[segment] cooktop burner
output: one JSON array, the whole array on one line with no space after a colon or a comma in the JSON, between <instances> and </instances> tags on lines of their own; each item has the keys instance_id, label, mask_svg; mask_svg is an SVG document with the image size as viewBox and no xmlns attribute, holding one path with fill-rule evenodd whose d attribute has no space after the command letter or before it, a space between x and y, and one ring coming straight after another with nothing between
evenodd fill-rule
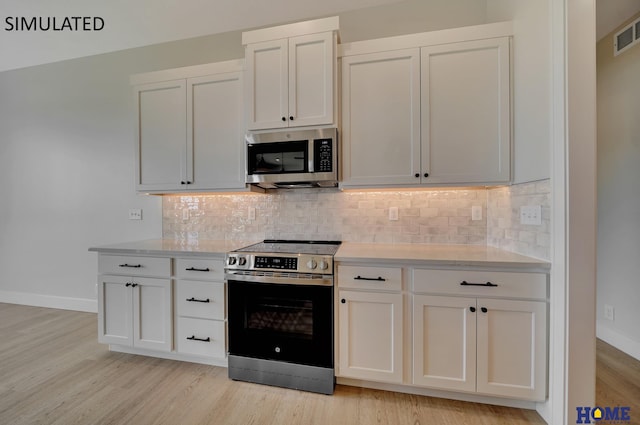
<instances>
[{"instance_id":1,"label":"cooktop burner","mask_svg":"<svg viewBox=\"0 0 640 425\"><path fill-rule=\"evenodd\" d=\"M263 253L275 253L298 254L321 255L329 255L333 256L337 251L342 241L327 241L293 240L273 240L270 239L242 248L236 250L233 252Z\"/></svg>"}]
</instances>

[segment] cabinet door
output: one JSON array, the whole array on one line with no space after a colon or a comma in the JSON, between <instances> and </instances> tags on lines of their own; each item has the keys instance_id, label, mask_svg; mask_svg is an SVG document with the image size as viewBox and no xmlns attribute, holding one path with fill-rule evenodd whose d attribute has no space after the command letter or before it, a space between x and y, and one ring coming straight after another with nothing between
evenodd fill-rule
<instances>
[{"instance_id":1,"label":"cabinet door","mask_svg":"<svg viewBox=\"0 0 640 425\"><path fill-rule=\"evenodd\" d=\"M489 299L478 299L477 326L477 392L499 396L540 401L545 399L546 389L546 302L536 302Z\"/></svg>"},{"instance_id":2,"label":"cabinet door","mask_svg":"<svg viewBox=\"0 0 640 425\"><path fill-rule=\"evenodd\" d=\"M335 63L334 36L332 32L315 34L296 37L289 39L289 126L303 126L329 124L333 123L334 117L333 105L334 99L334 75Z\"/></svg>"},{"instance_id":3,"label":"cabinet door","mask_svg":"<svg viewBox=\"0 0 640 425\"><path fill-rule=\"evenodd\" d=\"M413 300L413 318L414 322L413 335L414 346L413 361L413 384L432 387L450 390L466 391L473 392L476 388L476 299L472 298L414 295Z\"/></svg>"},{"instance_id":4,"label":"cabinet door","mask_svg":"<svg viewBox=\"0 0 640 425\"><path fill-rule=\"evenodd\" d=\"M181 183L187 181L186 170L186 98L185 79L160 83L141 85L134 88L137 109L136 188L141 191L168 190L173 190L185 188Z\"/></svg>"},{"instance_id":5,"label":"cabinet door","mask_svg":"<svg viewBox=\"0 0 640 425\"><path fill-rule=\"evenodd\" d=\"M374 185L408 185L420 183L420 97L420 54L418 49L404 50L347 57L342 58L342 74L343 182L343 186Z\"/></svg>"},{"instance_id":6,"label":"cabinet door","mask_svg":"<svg viewBox=\"0 0 640 425\"><path fill-rule=\"evenodd\" d=\"M242 83L242 74L238 72L230 72L187 80L187 141L187 174L191 183L187 188L196 190L217 189L236 189L245 187L244 178L243 106Z\"/></svg>"},{"instance_id":7,"label":"cabinet door","mask_svg":"<svg viewBox=\"0 0 640 425\"><path fill-rule=\"evenodd\" d=\"M167 279L143 278L134 278L133 283L133 346L140 348L167 351L172 351L173 328L171 280Z\"/></svg>"},{"instance_id":8,"label":"cabinet door","mask_svg":"<svg viewBox=\"0 0 640 425\"><path fill-rule=\"evenodd\" d=\"M402 314L402 294L374 293L351 291L339 291L339 317L338 321L339 341L339 376L345 377L366 379L375 381L397 383L402 383L402 355L403 337Z\"/></svg>"},{"instance_id":9,"label":"cabinet door","mask_svg":"<svg viewBox=\"0 0 640 425\"><path fill-rule=\"evenodd\" d=\"M121 276L101 275L98 280L98 341L101 343L131 346L133 342L132 333L132 291L130 286L131 278Z\"/></svg>"},{"instance_id":10,"label":"cabinet door","mask_svg":"<svg viewBox=\"0 0 640 425\"><path fill-rule=\"evenodd\" d=\"M288 126L288 39L277 40L246 45L245 56L247 71L247 82L248 128L252 130L258 129L281 128Z\"/></svg>"},{"instance_id":11,"label":"cabinet door","mask_svg":"<svg viewBox=\"0 0 640 425\"><path fill-rule=\"evenodd\" d=\"M477 183L508 182L510 178L511 155L510 98L510 67L508 38L501 38L440 45L422 49L422 175L428 172L428 177L422 179L426 183Z\"/></svg>"}]
</instances>

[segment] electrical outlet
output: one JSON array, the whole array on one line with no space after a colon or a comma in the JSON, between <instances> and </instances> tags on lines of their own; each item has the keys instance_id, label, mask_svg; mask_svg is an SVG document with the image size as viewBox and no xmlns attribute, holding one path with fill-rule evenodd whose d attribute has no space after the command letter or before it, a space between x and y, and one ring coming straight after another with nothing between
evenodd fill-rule
<instances>
[{"instance_id":1,"label":"electrical outlet","mask_svg":"<svg viewBox=\"0 0 640 425\"><path fill-rule=\"evenodd\" d=\"M520 220L521 224L530 225L542 225L541 216L541 205L533 205L531 206L520 206Z\"/></svg>"},{"instance_id":2,"label":"electrical outlet","mask_svg":"<svg viewBox=\"0 0 640 425\"><path fill-rule=\"evenodd\" d=\"M607 320L614 321L614 307L610 305L606 304L604 306L604 318Z\"/></svg>"},{"instance_id":3,"label":"electrical outlet","mask_svg":"<svg viewBox=\"0 0 640 425\"><path fill-rule=\"evenodd\" d=\"M248 217L250 221L252 221L256 220L256 208L254 207L248 207Z\"/></svg>"},{"instance_id":4,"label":"electrical outlet","mask_svg":"<svg viewBox=\"0 0 640 425\"><path fill-rule=\"evenodd\" d=\"M482 207L480 206L472 206L472 221L477 221L482 220Z\"/></svg>"},{"instance_id":5,"label":"electrical outlet","mask_svg":"<svg viewBox=\"0 0 640 425\"><path fill-rule=\"evenodd\" d=\"M129 209L129 220L142 220L142 209Z\"/></svg>"},{"instance_id":6,"label":"electrical outlet","mask_svg":"<svg viewBox=\"0 0 640 425\"><path fill-rule=\"evenodd\" d=\"M392 221L398 221L399 217L398 216L398 207L390 207L389 210L389 220Z\"/></svg>"}]
</instances>

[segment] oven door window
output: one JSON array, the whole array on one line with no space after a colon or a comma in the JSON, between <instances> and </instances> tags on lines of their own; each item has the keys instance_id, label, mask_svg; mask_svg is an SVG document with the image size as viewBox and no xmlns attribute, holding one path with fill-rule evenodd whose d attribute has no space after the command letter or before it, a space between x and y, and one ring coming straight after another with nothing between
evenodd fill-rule
<instances>
[{"instance_id":1,"label":"oven door window","mask_svg":"<svg viewBox=\"0 0 640 425\"><path fill-rule=\"evenodd\" d=\"M308 172L308 141L293 141L291 142L264 143L248 145L248 162L249 174L275 174L298 173L304 173Z\"/></svg>"},{"instance_id":2,"label":"oven door window","mask_svg":"<svg viewBox=\"0 0 640 425\"><path fill-rule=\"evenodd\" d=\"M229 349L231 354L264 359L279 360L325 367L333 367L333 286L316 286L273 284L229 281Z\"/></svg>"},{"instance_id":3,"label":"oven door window","mask_svg":"<svg viewBox=\"0 0 640 425\"><path fill-rule=\"evenodd\" d=\"M265 296L257 298L251 297L248 301L245 327L251 331L269 333L275 336L284 336L288 338L305 339L310 341L313 337L313 300L309 299L296 299L278 298Z\"/></svg>"}]
</instances>

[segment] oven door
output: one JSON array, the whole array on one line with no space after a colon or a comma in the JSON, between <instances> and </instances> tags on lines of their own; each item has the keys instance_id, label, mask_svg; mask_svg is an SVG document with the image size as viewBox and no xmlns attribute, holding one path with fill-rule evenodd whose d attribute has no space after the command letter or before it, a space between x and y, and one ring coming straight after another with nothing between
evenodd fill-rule
<instances>
[{"instance_id":1,"label":"oven door","mask_svg":"<svg viewBox=\"0 0 640 425\"><path fill-rule=\"evenodd\" d=\"M229 353L233 355L324 367L333 368L333 286L262 283L228 280L228 299Z\"/></svg>"}]
</instances>

